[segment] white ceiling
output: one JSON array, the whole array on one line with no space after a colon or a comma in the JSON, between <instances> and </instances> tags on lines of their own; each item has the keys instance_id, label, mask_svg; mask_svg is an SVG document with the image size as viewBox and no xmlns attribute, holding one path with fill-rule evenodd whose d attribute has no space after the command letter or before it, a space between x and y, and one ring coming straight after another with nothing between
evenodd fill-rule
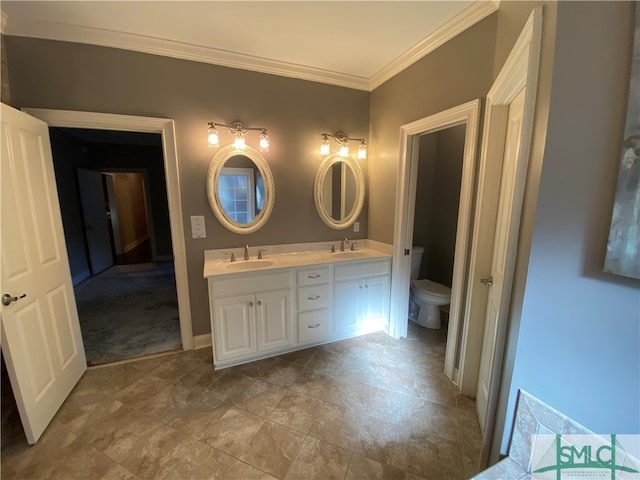
<instances>
[{"instance_id":1,"label":"white ceiling","mask_svg":"<svg viewBox=\"0 0 640 480\"><path fill-rule=\"evenodd\" d=\"M366 90L374 88L446 41L496 10L497 3L485 0L409 1L101 1L1 1L3 30L5 34L85 43L122 48L312 80Z\"/></svg>"}]
</instances>

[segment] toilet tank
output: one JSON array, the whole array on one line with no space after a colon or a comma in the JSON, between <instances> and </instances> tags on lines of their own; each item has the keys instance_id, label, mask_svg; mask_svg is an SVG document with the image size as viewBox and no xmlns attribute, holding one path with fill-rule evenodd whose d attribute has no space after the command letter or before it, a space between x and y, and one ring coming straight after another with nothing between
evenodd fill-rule
<instances>
[{"instance_id":1,"label":"toilet tank","mask_svg":"<svg viewBox=\"0 0 640 480\"><path fill-rule=\"evenodd\" d=\"M410 279L414 280L419 278L422 256L424 251L423 247L419 246L413 246L411 253L412 258L411 259L411 270Z\"/></svg>"}]
</instances>

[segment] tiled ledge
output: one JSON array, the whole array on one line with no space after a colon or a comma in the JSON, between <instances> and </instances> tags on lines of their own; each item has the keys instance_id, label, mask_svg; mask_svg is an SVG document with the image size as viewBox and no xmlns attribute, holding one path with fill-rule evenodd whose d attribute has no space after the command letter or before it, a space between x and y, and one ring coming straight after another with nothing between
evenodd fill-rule
<instances>
[{"instance_id":1,"label":"tiled ledge","mask_svg":"<svg viewBox=\"0 0 640 480\"><path fill-rule=\"evenodd\" d=\"M519 395L514 426L508 456L504 459L474 477L473 480L514 480L531 478L532 440L532 435L541 434L576 434L593 435L593 432L559 412L524 390L520 390Z\"/></svg>"}]
</instances>

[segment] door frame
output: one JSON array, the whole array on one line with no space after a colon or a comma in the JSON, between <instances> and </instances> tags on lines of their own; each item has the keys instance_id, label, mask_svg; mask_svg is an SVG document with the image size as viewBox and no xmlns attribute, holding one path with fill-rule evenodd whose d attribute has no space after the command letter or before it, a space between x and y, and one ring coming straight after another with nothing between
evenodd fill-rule
<instances>
[{"instance_id":1,"label":"door frame","mask_svg":"<svg viewBox=\"0 0 640 480\"><path fill-rule=\"evenodd\" d=\"M460 125L466 125L462 176L457 226L448 335L445 358L445 375L452 379L456 376L455 367L456 352L465 297L466 276L468 271L468 252L471 229L474 181L476 169L476 149L478 138L481 100L477 99L410 123L400 127L400 162L396 203L391 294L391 314L389 334L395 338L406 337L408 325L408 300L410 292L411 251L413 240L413 233L418 164L419 137Z\"/></svg>"},{"instance_id":2,"label":"door frame","mask_svg":"<svg viewBox=\"0 0 640 480\"><path fill-rule=\"evenodd\" d=\"M517 162L513 203L511 213L511 225L508 233L507 256L500 313L497 323L486 419L483 429L481 467L487 464L490 446L494 433L493 427L496 416L499 384L501 378L507 327L512 294L513 278L519 242L519 232L533 131L537 90L542 31L542 6L533 9L505 63L488 93L486 100L472 243L470 255L470 266L467 289L467 297L460 363L460 379L461 393L473 397L476 393L488 294L486 288L479 279L490 276L496 217L508 116L509 106L522 89L526 87L520 149Z\"/></svg>"},{"instance_id":3,"label":"door frame","mask_svg":"<svg viewBox=\"0 0 640 480\"><path fill-rule=\"evenodd\" d=\"M29 108L24 108L23 111L46 122L51 127L88 128L106 130L114 130L161 134L162 140L166 184L175 272L182 347L186 351L194 348L194 342L189 295L188 276L179 176L174 120L170 119L90 112Z\"/></svg>"}]
</instances>

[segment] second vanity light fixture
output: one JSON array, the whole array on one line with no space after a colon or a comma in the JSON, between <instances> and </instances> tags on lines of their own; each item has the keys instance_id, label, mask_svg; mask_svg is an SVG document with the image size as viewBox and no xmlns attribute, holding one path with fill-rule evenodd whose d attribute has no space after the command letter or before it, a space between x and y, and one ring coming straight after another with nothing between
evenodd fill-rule
<instances>
[{"instance_id":1,"label":"second vanity light fixture","mask_svg":"<svg viewBox=\"0 0 640 480\"><path fill-rule=\"evenodd\" d=\"M349 141L359 141L357 157L359 159L366 159L367 150L364 138L350 138L343 131L339 131L334 134L322 133L322 140L320 150L321 155L328 155L330 152L330 142L329 138L333 138L335 142L339 144L340 146L338 154L345 158L349 156Z\"/></svg>"},{"instance_id":2,"label":"second vanity light fixture","mask_svg":"<svg viewBox=\"0 0 640 480\"><path fill-rule=\"evenodd\" d=\"M235 137L233 145L236 149L244 150L246 147L245 137L248 131L260 131L259 142L260 150L264 152L269 151L270 141L267 133L267 129L262 127L246 127L241 121L234 121L229 125L213 122L209 122L208 135L208 143L210 147L219 147L219 135L217 127L222 127L228 129L228 132L234 135Z\"/></svg>"}]
</instances>

